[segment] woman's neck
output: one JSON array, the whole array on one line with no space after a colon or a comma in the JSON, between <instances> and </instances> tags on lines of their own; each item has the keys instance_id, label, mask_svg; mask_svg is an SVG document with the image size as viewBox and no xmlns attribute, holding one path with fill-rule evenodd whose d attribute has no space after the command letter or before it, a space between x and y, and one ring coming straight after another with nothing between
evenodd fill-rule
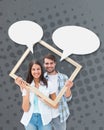
<instances>
[{"instance_id":1,"label":"woman's neck","mask_svg":"<svg viewBox=\"0 0 104 130\"><path fill-rule=\"evenodd\" d=\"M38 89L40 82L40 80L38 79L34 79L35 87L37 87Z\"/></svg>"}]
</instances>

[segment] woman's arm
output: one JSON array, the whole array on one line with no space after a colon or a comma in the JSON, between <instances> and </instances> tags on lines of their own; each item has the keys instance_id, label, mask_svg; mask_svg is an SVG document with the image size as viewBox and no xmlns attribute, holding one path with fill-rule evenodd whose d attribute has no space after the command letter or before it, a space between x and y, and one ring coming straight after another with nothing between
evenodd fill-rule
<instances>
[{"instance_id":1,"label":"woman's arm","mask_svg":"<svg viewBox=\"0 0 104 130\"><path fill-rule=\"evenodd\" d=\"M30 107L29 96L29 91L28 93L27 91L25 96L23 96L22 101L22 108L24 112L27 112L28 111Z\"/></svg>"},{"instance_id":2,"label":"woman's arm","mask_svg":"<svg viewBox=\"0 0 104 130\"><path fill-rule=\"evenodd\" d=\"M15 80L15 82L20 88L22 92L22 108L24 112L27 112L28 111L30 107L29 96L29 91L26 86L27 83L20 77L17 77Z\"/></svg>"}]
</instances>

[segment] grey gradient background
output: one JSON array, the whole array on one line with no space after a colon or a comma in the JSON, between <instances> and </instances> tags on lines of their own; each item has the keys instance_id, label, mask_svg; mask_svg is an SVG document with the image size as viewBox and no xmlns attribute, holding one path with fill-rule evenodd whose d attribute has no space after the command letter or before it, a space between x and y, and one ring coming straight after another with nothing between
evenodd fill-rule
<instances>
[{"instance_id":1,"label":"grey gradient background","mask_svg":"<svg viewBox=\"0 0 104 130\"><path fill-rule=\"evenodd\" d=\"M94 32L99 36L101 43L100 48L95 52L91 54L82 56L76 55L71 55L70 57L77 62L83 66L83 67L79 74L74 81L74 87L72 88L73 100L68 104L70 109L71 115L67 121L67 130L104 130L104 70L104 0L0 0L0 130L24 130L23 125L19 122L21 118L23 112L21 108L21 101L22 97L19 88L14 83L13 79L8 75L21 56L23 54L27 47L14 43L8 36L8 29L10 25L19 20L31 20L36 22L42 26L44 33L43 40L47 42L52 46L58 49L52 41L51 37L54 30L59 27L66 25L76 25L88 28ZM33 55L30 53L17 72L17 74L22 76L25 80L26 70L27 72L27 66L30 60L34 58L42 61L43 56L51 51L38 44L36 44L34 48L34 53ZM69 76L73 72L74 68L73 66L64 61L63 62L59 62L57 67L61 72L65 73ZM56 55L58 62L60 57Z\"/></svg>"}]
</instances>

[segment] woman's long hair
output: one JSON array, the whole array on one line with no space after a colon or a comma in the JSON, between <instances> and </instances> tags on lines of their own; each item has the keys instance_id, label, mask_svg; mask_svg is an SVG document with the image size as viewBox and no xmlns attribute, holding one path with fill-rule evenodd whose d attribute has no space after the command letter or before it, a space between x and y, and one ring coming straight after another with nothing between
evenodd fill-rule
<instances>
[{"instance_id":1,"label":"woman's long hair","mask_svg":"<svg viewBox=\"0 0 104 130\"><path fill-rule=\"evenodd\" d=\"M38 61L33 60L33 61L30 62L27 76L26 81L27 83L31 83L33 81L33 77L31 73L32 66L35 64L39 65L41 69L41 71L40 82L41 80L44 84L45 85L47 86L47 81L44 77L43 67L42 66L40 62Z\"/></svg>"}]
</instances>

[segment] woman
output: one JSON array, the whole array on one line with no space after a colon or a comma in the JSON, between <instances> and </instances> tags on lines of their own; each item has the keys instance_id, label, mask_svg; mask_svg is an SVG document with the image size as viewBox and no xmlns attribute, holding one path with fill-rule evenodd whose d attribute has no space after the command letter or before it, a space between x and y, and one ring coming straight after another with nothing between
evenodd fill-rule
<instances>
[{"instance_id":1,"label":"woman","mask_svg":"<svg viewBox=\"0 0 104 130\"><path fill-rule=\"evenodd\" d=\"M43 73L43 69L41 65L38 61L32 61L29 65L28 73L27 77L26 82L20 77L18 77L16 78L15 83L19 85L21 89L23 98L22 104L22 108L24 112L23 117L22 115L21 123L24 125L25 129L26 130L52 130L50 123L51 119L52 121L51 108L36 95L32 92L28 90L26 86L28 82L31 86L31 87L35 87L39 89L39 91L41 91L45 95L49 97L49 96L54 100L56 98L56 94L50 90L49 92L48 85L48 84L45 78L44 77Z\"/></svg>"}]
</instances>

